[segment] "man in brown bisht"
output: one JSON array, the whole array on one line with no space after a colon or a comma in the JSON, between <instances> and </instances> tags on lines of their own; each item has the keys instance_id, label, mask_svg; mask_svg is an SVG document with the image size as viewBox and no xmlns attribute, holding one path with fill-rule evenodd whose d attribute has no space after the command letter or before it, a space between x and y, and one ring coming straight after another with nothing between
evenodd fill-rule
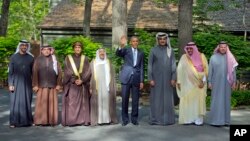
<instances>
[{"instance_id":1,"label":"man in brown bisht","mask_svg":"<svg viewBox=\"0 0 250 141\"><path fill-rule=\"evenodd\" d=\"M87 57L83 55L82 54L82 50L83 46L80 42L76 42L73 44L74 54L72 55L68 55L65 60L64 71L64 76L63 80L64 92L62 99L62 125L65 126L72 126L83 125L87 126L90 125L90 105L89 101L90 97L89 88L91 75L91 71L89 62Z\"/></svg>"},{"instance_id":2,"label":"man in brown bisht","mask_svg":"<svg viewBox=\"0 0 250 141\"><path fill-rule=\"evenodd\" d=\"M117 123L116 106L116 93L115 72L113 68L112 64L108 58L107 57L106 52L104 48L99 48L96 53L96 57L91 63L91 67L92 75L90 83L90 87L91 97L90 101L91 109L91 124L92 126L96 125L111 124Z\"/></svg>"},{"instance_id":3,"label":"man in brown bisht","mask_svg":"<svg viewBox=\"0 0 250 141\"><path fill-rule=\"evenodd\" d=\"M37 57L33 66L33 91L37 94L36 97L35 111L34 118L34 124L37 125L49 125L54 126L58 124L58 97L57 95L60 89L61 85L62 77L62 73L60 65L56 60L52 57L51 52L53 49L48 45L41 47L41 55Z\"/></svg>"}]
</instances>

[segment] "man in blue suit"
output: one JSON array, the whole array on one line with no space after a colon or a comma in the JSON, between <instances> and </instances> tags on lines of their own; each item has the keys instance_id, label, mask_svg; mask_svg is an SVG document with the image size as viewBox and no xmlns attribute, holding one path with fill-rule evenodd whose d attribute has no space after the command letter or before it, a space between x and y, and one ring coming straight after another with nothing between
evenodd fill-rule
<instances>
[{"instance_id":1,"label":"man in blue suit","mask_svg":"<svg viewBox=\"0 0 250 141\"><path fill-rule=\"evenodd\" d=\"M120 43L121 43L120 47L116 50L116 55L123 58L124 59L124 63L121 69L121 71L119 77L120 80L122 85L122 90L121 94L122 96L122 126L125 126L129 123L128 108L129 101L130 91L132 92L132 107L131 120L132 124L137 125L138 125L138 114L139 98L140 90L143 89L144 73L144 69L143 71L144 65L144 55L142 51L138 50L139 39L135 36L131 37L130 44L130 46L125 46L125 45L127 41L125 36L123 36Z\"/></svg>"}]
</instances>

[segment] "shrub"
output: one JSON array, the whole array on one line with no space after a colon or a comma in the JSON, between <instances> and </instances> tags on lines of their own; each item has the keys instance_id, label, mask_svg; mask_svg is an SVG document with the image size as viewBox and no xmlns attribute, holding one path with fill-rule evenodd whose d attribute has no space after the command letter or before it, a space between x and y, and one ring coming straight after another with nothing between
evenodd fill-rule
<instances>
[{"instance_id":1,"label":"shrub","mask_svg":"<svg viewBox=\"0 0 250 141\"><path fill-rule=\"evenodd\" d=\"M0 62L0 78L1 80L5 80L7 79L7 75L8 65L10 57L15 51L19 41L17 39L9 37L0 37L0 59L1 57Z\"/></svg>"},{"instance_id":2,"label":"shrub","mask_svg":"<svg viewBox=\"0 0 250 141\"><path fill-rule=\"evenodd\" d=\"M246 91L241 90L239 91L233 91L232 93L232 97L236 99L237 101L237 106L246 105L250 105L250 90L244 90Z\"/></svg>"},{"instance_id":3,"label":"shrub","mask_svg":"<svg viewBox=\"0 0 250 141\"><path fill-rule=\"evenodd\" d=\"M231 97L231 108L234 108L238 106L238 102L236 98L235 97Z\"/></svg>"},{"instance_id":4,"label":"shrub","mask_svg":"<svg viewBox=\"0 0 250 141\"><path fill-rule=\"evenodd\" d=\"M211 102L211 96L208 95L206 98L206 107L209 108L210 108Z\"/></svg>"}]
</instances>

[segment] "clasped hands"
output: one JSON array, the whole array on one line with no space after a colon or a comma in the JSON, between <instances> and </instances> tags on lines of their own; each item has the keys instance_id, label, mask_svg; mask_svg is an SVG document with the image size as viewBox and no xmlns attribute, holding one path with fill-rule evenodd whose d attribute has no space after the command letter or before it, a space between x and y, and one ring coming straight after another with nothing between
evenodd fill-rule
<instances>
[{"instance_id":1,"label":"clasped hands","mask_svg":"<svg viewBox=\"0 0 250 141\"><path fill-rule=\"evenodd\" d=\"M82 85L83 81L81 79L77 79L76 81L75 79L75 84L79 86L80 85Z\"/></svg>"},{"instance_id":2,"label":"clasped hands","mask_svg":"<svg viewBox=\"0 0 250 141\"><path fill-rule=\"evenodd\" d=\"M72 76L72 82L79 86L80 84L81 86L83 82L80 78L80 77L73 75Z\"/></svg>"}]
</instances>

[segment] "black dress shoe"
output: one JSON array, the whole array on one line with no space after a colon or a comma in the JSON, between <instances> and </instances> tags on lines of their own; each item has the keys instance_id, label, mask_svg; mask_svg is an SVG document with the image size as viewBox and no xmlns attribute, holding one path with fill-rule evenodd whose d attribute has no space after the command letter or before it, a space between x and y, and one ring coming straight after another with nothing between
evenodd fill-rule
<instances>
[{"instance_id":1,"label":"black dress shoe","mask_svg":"<svg viewBox=\"0 0 250 141\"><path fill-rule=\"evenodd\" d=\"M123 122L122 125L122 126L126 126L128 123L127 122Z\"/></svg>"},{"instance_id":2,"label":"black dress shoe","mask_svg":"<svg viewBox=\"0 0 250 141\"><path fill-rule=\"evenodd\" d=\"M149 121L149 125L158 125L156 123L150 122Z\"/></svg>"},{"instance_id":3,"label":"black dress shoe","mask_svg":"<svg viewBox=\"0 0 250 141\"><path fill-rule=\"evenodd\" d=\"M139 123L137 122L132 122L133 125L139 125Z\"/></svg>"}]
</instances>

